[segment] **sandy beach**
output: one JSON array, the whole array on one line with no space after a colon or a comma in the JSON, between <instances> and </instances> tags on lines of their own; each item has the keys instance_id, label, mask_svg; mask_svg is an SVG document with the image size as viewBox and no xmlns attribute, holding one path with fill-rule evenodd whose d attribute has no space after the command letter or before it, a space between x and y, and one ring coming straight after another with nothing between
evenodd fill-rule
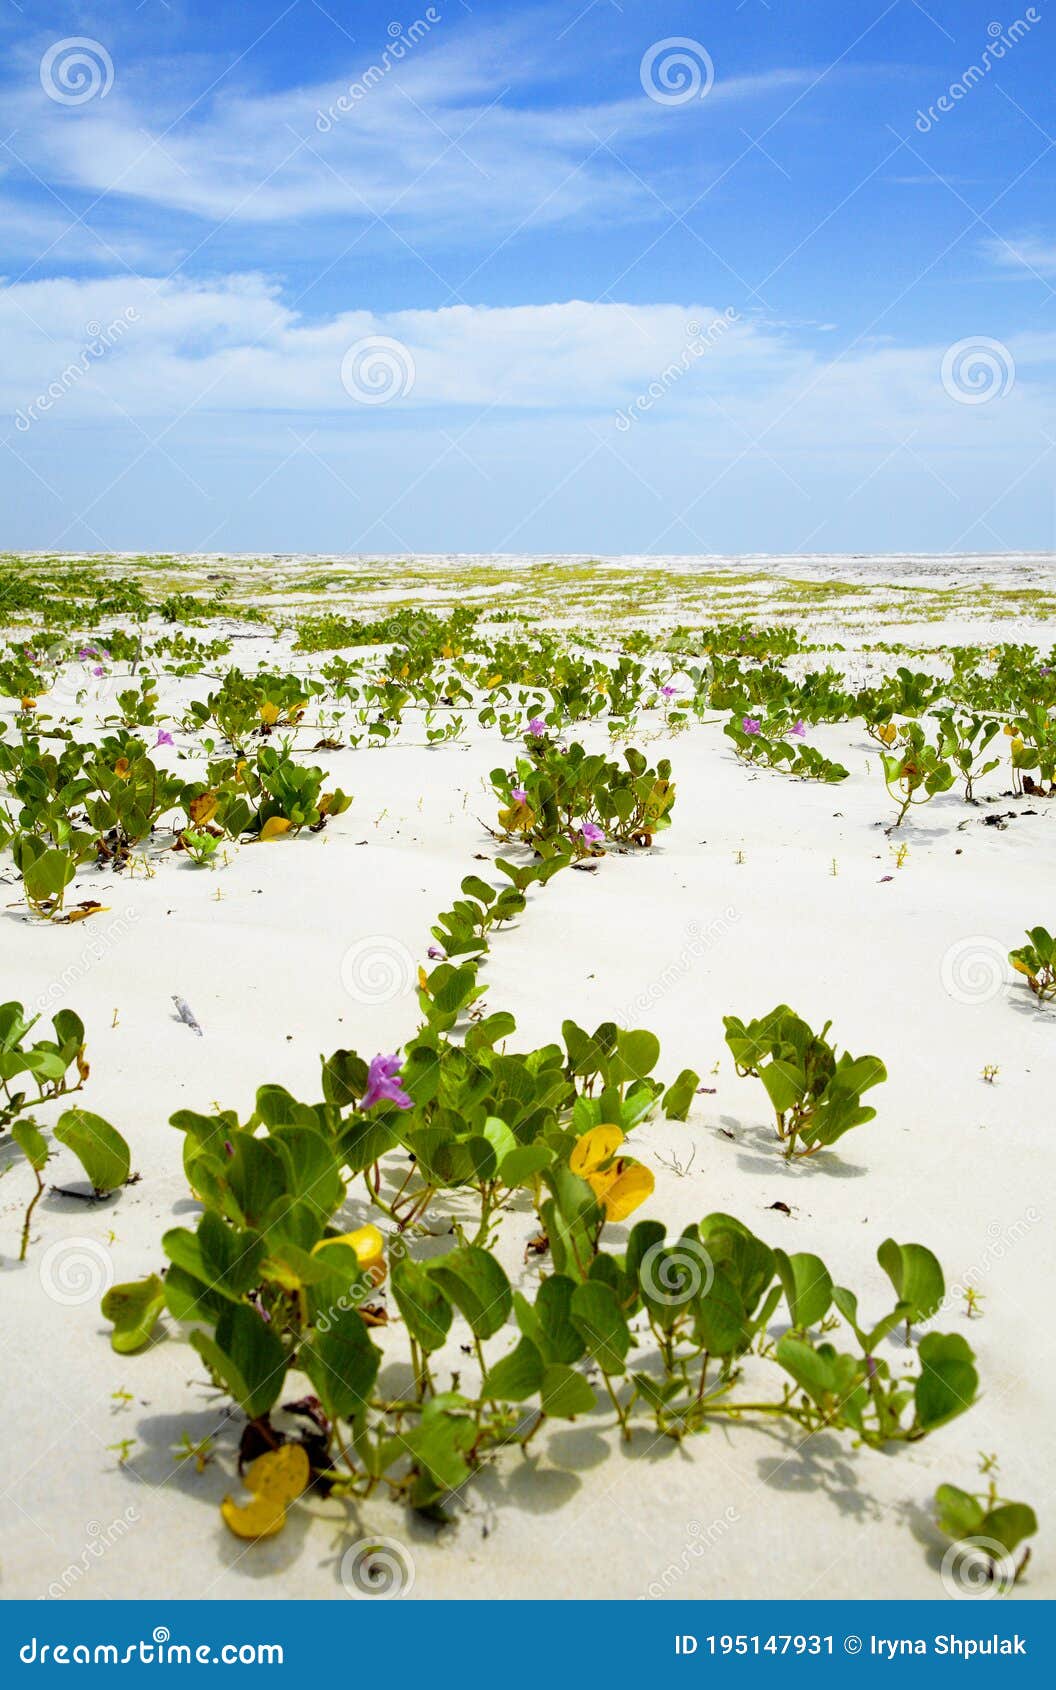
<instances>
[{"instance_id":1,"label":"sandy beach","mask_svg":"<svg viewBox=\"0 0 1056 1690\"><path fill-rule=\"evenodd\" d=\"M647 849L605 849L529 892L526 910L491 938L480 1008L513 1013L519 1051L560 1039L562 1020L653 1030L665 1082L690 1067L700 1078L685 1122L654 1114L633 1130L633 1153L656 1181L641 1216L661 1215L671 1234L715 1211L736 1216L773 1248L814 1252L879 1315L892 1300L875 1252L886 1238L925 1243L943 1263L947 1291L932 1328L965 1336L977 1356L979 1400L922 1442L882 1449L748 1415L678 1442L642 1425L624 1442L606 1397L572 1422L548 1420L528 1447L489 1454L438 1526L382 1494L344 1500L306 1492L274 1538L242 1542L221 1521L220 1500L240 1490L236 1459L244 1421L167 1313L139 1354L116 1355L98 1305L106 1288L163 1271L162 1233L197 1222L172 1113L233 1108L244 1123L266 1081L314 1102L321 1054L398 1052L422 1021L417 991L433 924L470 872L498 885L494 768L512 766L521 744L478 721L488 696L474 688L460 737L430 746L416 701L389 743L313 750L351 715L328 684L289 733L297 762L318 765L352 803L318 832L225 847L208 868L176 852L166 817L120 869L83 864L65 897L106 906L75 925L39 919L27 907L10 848L1 854L3 993L48 1020L61 1007L82 1017L91 1072L80 1100L130 1143L135 1182L96 1202L70 1153L55 1144L25 1261L17 1259L31 1170L8 1154L0 1187L0 1278L8 1426L0 1586L5 1597L339 1597L344 1553L360 1541L394 1540L412 1597L936 1597L944 1594L932 1496L940 1483L985 1490L980 1458L997 1458L1001 1495L1041 1506L1056 1482L1049 1414L1056 1364L1044 1327L1052 1164L1050 1088L1056 1008L1040 1006L1007 960L1031 927L1054 924L1056 803L1012 793L1008 736L994 741L1001 762L966 803L959 783L910 814L901 829L862 719L818 721L807 739L849 774L835 785L740 762L716 707L672 733L662 708L643 706L611 750L607 717L562 723L555 738L619 757L622 743L670 760L678 797L671 824ZM185 716L230 667L317 678L334 650L295 650L302 618L471 607L480 614L467 646L555 634L559 646L614 666L635 629L655 642L639 660L687 698L704 658L663 651L671 631L727 624L796 628L813 649L775 660L794 681L831 663L852 690L876 685L901 664L944 678L951 646L1052 649L1056 582L1051 556L1029 558L562 560L512 558L112 560L106 579L139 581L150 598L229 591L232 607L203 623L151 616L141 627L159 700L145 740L158 766L197 780L208 758ZM814 1158L785 1162L762 1084L736 1075L722 1017L756 1017L784 1002L850 1052L876 1052L889 1076L869 1097L877 1116ZM68 660L36 707L97 742L134 665ZM495 1250L515 1289L533 1297L548 1264L526 1249L540 1223L524 1197L509 1205ZM182 676L149 656L150 640L180 631L231 649ZM401 1325L386 1289L381 1381L402 1389ZM1043 1532L1015 1599L1056 1596ZM477 1364L455 1327L433 1368L470 1382ZM464 1192L437 1195L426 1251L445 1246L441 1222L472 1212ZM115 613L61 634L95 644L128 620ZM341 1215L347 1231L372 1219L358 1180ZM376 669L389 644L342 647L347 663ZM606 1227L606 1248L623 1250L633 1219ZM3 698L8 744L18 735L19 699ZM25 616L3 630L7 641L38 638ZM190 1006L201 1036L173 1008L174 995ZM61 1105L35 1111L50 1127Z\"/></svg>"}]
</instances>

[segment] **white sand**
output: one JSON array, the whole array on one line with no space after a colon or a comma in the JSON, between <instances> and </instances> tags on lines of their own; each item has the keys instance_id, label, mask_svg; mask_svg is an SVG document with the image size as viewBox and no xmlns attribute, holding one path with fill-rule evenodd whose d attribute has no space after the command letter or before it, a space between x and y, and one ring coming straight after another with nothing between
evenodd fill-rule
<instances>
[{"instance_id":1,"label":"white sand","mask_svg":"<svg viewBox=\"0 0 1056 1690\"><path fill-rule=\"evenodd\" d=\"M1038 1012L1003 960L1026 927L1055 920L1056 805L937 799L902 829L909 856L900 869L883 827L893 818L872 745L856 726L819 728L811 739L851 768L849 781L832 788L741 768L715 725L651 748L672 758L679 794L672 828L648 857L606 857L596 874L562 873L492 945L487 1003L517 1015L519 1049L555 1037L566 1014L589 1027L610 1016L659 1034L664 1079L691 1064L710 1086L685 1125L656 1121L634 1135L658 1182L650 1208L674 1229L715 1209L735 1212L772 1244L815 1252L879 1314L891 1301L874 1252L888 1234L934 1248L952 1285L974 1284L985 1298L971 1323L956 1296L935 1326L964 1333L977 1350L983 1397L971 1411L921 1444L887 1455L743 1424L677 1445L640 1431L622 1448L603 1410L491 1465L469 1488L455 1525L440 1532L379 1497L352 1514L334 1502L302 1501L277 1540L246 1546L226 1533L216 1504L232 1488L240 1415L226 1421L191 1348L171 1337L133 1358L112 1354L96 1296L67 1306L54 1298L56 1274L87 1249L88 1278L133 1279L162 1266L161 1232L194 1221L170 1113L221 1104L249 1113L255 1086L269 1080L316 1099L320 1052L393 1050L418 1024L411 969L428 945L428 925L490 845L475 817L493 815L485 774L509 753L470 718L466 742L429 752L413 719L388 750L314 754L355 801L322 835L241 849L215 874L167 857L151 879L85 871L75 895L100 897L110 911L78 927L48 929L28 918L8 858L2 922L3 996L76 1008L86 1023L92 1075L82 1099L129 1138L140 1182L99 1207L49 1194L38 1207L28 1263L14 1261L30 1177L18 1166L0 1184L5 1420L2 1594L43 1597L56 1582L72 1597L338 1597L341 1552L366 1533L396 1537L414 1559L416 1596L936 1597L943 1594L929 1500L940 1481L975 1487L980 1451L998 1453L1002 1493L1044 1507L1056 1479L1050 1413L1056 1366L1044 1309L1050 1262L1054 1011ZM844 1140L838 1154L790 1170L777 1153L761 1085L736 1078L722 1038L722 1014L758 1015L785 999L816 1025L831 1017L839 1045L885 1058L891 1079L871 1096L879 1117ZM373 938L402 990L377 1005L358 1001L341 984L347 950ZM1023 1597L1056 1595L1043 1521ZM504 1259L516 1283L536 1282L520 1257L532 1217L510 1219ZM171 1453L184 1434L216 1437L214 1458L201 1474ZM256 638L231 654L246 666L288 653ZM208 690L198 678L162 685L163 708ZM171 994L186 998L205 1031L201 1040L174 1017ZM1035 809L1000 831L982 824L989 809ZM61 1150L49 1178L76 1185L80 1171ZM1004 769L982 784L984 797L1008 787ZM1045 634L1002 622L998 638ZM949 631L929 624L920 643L937 646ZM110 1445L135 1440L123 1467Z\"/></svg>"}]
</instances>

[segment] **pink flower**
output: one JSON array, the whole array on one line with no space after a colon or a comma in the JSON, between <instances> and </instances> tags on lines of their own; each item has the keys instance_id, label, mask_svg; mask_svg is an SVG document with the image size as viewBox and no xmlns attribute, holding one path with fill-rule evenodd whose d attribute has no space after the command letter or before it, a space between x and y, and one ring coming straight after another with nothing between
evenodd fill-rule
<instances>
[{"instance_id":1,"label":"pink flower","mask_svg":"<svg viewBox=\"0 0 1056 1690\"><path fill-rule=\"evenodd\" d=\"M162 746L171 746L175 743L172 734L164 730L159 728L155 744L155 748Z\"/></svg>"},{"instance_id":2,"label":"pink flower","mask_svg":"<svg viewBox=\"0 0 1056 1690\"><path fill-rule=\"evenodd\" d=\"M435 946L429 946L427 952L427 957L431 960L444 960L445 954L442 950Z\"/></svg>"},{"instance_id":3,"label":"pink flower","mask_svg":"<svg viewBox=\"0 0 1056 1690\"><path fill-rule=\"evenodd\" d=\"M663 697L668 698L675 696L678 690L674 685L664 685L661 689L661 693Z\"/></svg>"},{"instance_id":4,"label":"pink flower","mask_svg":"<svg viewBox=\"0 0 1056 1690\"><path fill-rule=\"evenodd\" d=\"M603 843L605 836L603 830L596 824L589 822L585 822L580 829L580 834L585 843L593 845Z\"/></svg>"},{"instance_id":5,"label":"pink flower","mask_svg":"<svg viewBox=\"0 0 1056 1690\"><path fill-rule=\"evenodd\" d=\"M802 719L798 719L789 731L792 736L798 737L802 738L806 736L806 727Z\"/></svg>"},{"instance_id":6,"label":"pink flower","mask_svg":"<svg viewBox=\"0 0 1056 1690\"><path fill-rule=\"evenodd\" d=\"M367 1085L360 1103L361 1109L366 1110L380 1102L388 1102L403 1110L413 1108L413 1101L401 1085L400 1059L398 1055L377 1054L369 1065Z\"/></svg>"},{"instance_id":7,"label":"pink flower","mask_svg":"<svg viewBox=\"0 0 1056 1690\"><path fill-rule=\"evenodd\" d=\"M527 795L526 790L522 787L516 787L511 790L511 797L517 804L525 804L527 801Z\"/></svg>"},{"instance_id":8,"label":"pink flower","mask_svg":"<svg viewBox=\"0 0 1056 1690\"><path fill-rule=\"evenodd\" d=\"M103 666L94 666L91 672L96 677L103 677L105 673Z\"/></svg>"},{"instance_id":9,"label":"pink flower","mask_svg":"<svg viewBox=\"0 0 1056 1690\"><path fill-rule=\"evenodd\" d=\"M759 719L747 716L742 719L742 729L746 735L757 735L761 733L761 723Z\"/></svg>"},{"instance_id":10,"label":"pink flower","mask_svg":"<svg viewBox=\"0 0 1056 1690\"><path fill-rule=\"evenodd\" d=\"M538 738L543 736L546 731L546 725L542 718L534 717L528 722L528 731L533 737Z\"/></svg>"},{"instance_id":11,"label":"pink flower","mask_svg":"<svg viewBox=\"0 0 1056 1690\"><path fill-rule=\"evenodd\" d=\"M76 653L77 658L82 661L86 661L92 658L98 658L99 652L93 646L82 646Z\"/></svg>"}]
</instances>

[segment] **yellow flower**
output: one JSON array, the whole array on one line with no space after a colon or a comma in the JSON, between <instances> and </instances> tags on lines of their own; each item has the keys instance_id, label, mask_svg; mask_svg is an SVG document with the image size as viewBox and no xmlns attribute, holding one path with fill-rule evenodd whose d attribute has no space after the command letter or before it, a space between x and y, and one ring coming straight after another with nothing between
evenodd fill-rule
<instances>
[{"instance_id":1,"label":"yellow flower","mask_svg":"<svg viewBox=\"0 0 1056 1690\"><path fill-rule=\"evenodd\" d=\"M276 1451L263 1454L250 1465L244 1477L245 1486L253 1494L253 1501L243 1506L236 1504L229 1495L221 1502L221 1515L230 1530L238 1537L252 1540L276 1534L285 1523L287 1506L307 1489L311 1474L306 1452L301 1444L286 1444Z\"/></svg>"},{"instance_id":2,"label":"yellow flower","mask_svg":"<svg viewBox=\"0 0 1056 1690\"><path fill-rule=\"evenodd\" d=\"M279 706L271 701L266 701L260 707L259 713L263 724L267 726L272 726L277 722L279 715Z\"/></svg>"},{"instance_id":3,"label":"yellow flower","mask_svg":"<svg viewBox=\"0 0 1056 1690\"><path fill-rule=\"evenodd\" d=\"M24 710L34 710L37 706L37 702L36 698L28 695L21 696L21 708Z\"/></svg>"}]
</instances>

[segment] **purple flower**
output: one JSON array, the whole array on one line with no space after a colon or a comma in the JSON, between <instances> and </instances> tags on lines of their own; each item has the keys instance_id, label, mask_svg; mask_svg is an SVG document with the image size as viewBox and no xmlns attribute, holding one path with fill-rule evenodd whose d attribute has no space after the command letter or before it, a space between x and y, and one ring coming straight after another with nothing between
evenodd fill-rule
<instances>
[{"instance_id":1,"label":"purple flower","mask_svg":"<svg viewBox=\"0 0 1056 1690\"><path fill-rule=\"evenodd\" d=\"M94 658L98 658L99 654L95 647L89 646L84 646L78 649L76 655L79 660L84 661Z\"/></svg>"},{"instance_id":2,"label":"purple flower","mask_svg":"<svg viewBox=\"0 0 1056 1690\"><path fill-rule=\"evenodd\" d=\"M511 789L511 797L517 804L525 804L527 801L527 795L526 790L522 787L516 787Z\"/></svg>"},{"instance_id":3,"label":"purple flower","mask_svg":"<svg viewBox=\"0 0 1056 1690\"><path fill-rule=\"evenodd\" d=\"M442 950L435 946L429 946L427 952L428 958L432 960L445 960L445 954Z\"/></svg>"},{"instance_id":4,"label":"purple flower","mask_svg":"<svg viewBox=\"0 0 1056 1690\"><path fill-rule=\"evenodd\" d=\"M538 738L543 736L546 731L546 725L542 718L534 717L528 722L528 731L533 737Z\"/></svg>"},{"instance_id":5,"label":"purple flower","mask_svg":"<svg viewBox=\"0 0 1056 1690\"><path fill-rule=\"evenodd\" d=\"M747 716L742 719L742 726L743 730L746 735L757 735L761 733L761 723L759 719Z\"/></svg>"},{"instance_id":6,"label":"purple flower","mask_svg":"<svg viewBox=\"0 0 1056 1690\"><path fill-rule=\"evenodd\" d=\"M806 736L806 727L802 719L798 719L789 731L792 736L798 737L802 738Z\"/></svg>"},{"instance_id":7,"label":"purple flower","mask_svg":"<svg viewBox=\"0 0 1056 1690\"><path fill-rule=\"evenodd\" d=\"M171 746L175 743L172 734L164 730L159 728L155 744L155 748L162 746Z\"/></svg>"},{"instance_id":8,"label":"purple flower","mask_svg":"<svg viewBox=\"0 0 1056 1690\"><path fill-rule=\"evenodd\" d=\"M661 688L661 693L663 697L668 698L675 696L679 690L675 686L667 684Z\"/></svg>"},{"instance_id":9,"label":"purple flower","mask_svg":"<svg viewBox=\"0 0 1056 1690\"><path fill-rule=\"evenodd\" d=\"M401 1109L413 1108L413 1101L401 1086L400 1056L379 1054L372 1059L369 1068L367 1085L360 1103L361 1109L365 1110L380 1102L389 1102Z\"/></svg>"},{"instance_id":10,"label":"purple flower","mask_svg":"<svg viewBox=\"0 0 1056 1690\"><path fill-rule=\"evenodd\" d=\"M103 677L105 673L103 666L94 666L91 672L96 677Z\"/></svg>"},{"instance_id":11,"label":"purple flower","mask_svg":"<svg viewBox=\"0 0 1056 1690\"><path fill-rule=\"evenodd\" d=\"M585 822L580 829L580 834L585 843L592 845L603 843L605 836L603 830L596 824L589 822Z\"/></svg>"},{"instance_id":12,"label":"purple flower","mask_svg":"<svg viewBox=\"0 0 1056 1690\"><path fill-rule=\"evenodd\" d=\"M1041 666L1038 671L1040 676L1048 676L1052 671L1049 666Z\"/></svg>"}]
</instances>

